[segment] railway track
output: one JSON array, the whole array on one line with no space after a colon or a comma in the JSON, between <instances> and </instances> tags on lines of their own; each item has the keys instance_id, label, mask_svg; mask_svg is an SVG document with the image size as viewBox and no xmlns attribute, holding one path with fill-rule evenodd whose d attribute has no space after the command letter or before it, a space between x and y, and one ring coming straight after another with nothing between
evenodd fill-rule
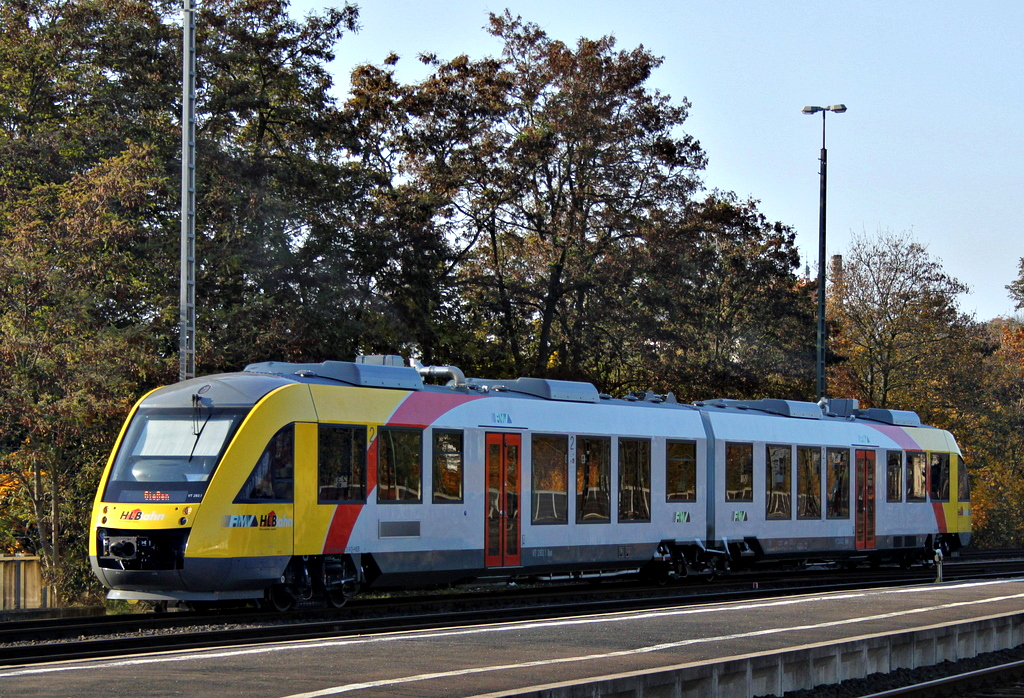
<instances>
[{"instance_id":1,"label":"railway track","mask_svg":"<svg viewBox=\"0 0 1024 698\"><path fill-rule=\"evenodd\" d=\"M871 698L931 698L937 695L953 695L962 698L1017 698L1024 697L1024 659L984 668L961 672L946 677L925 681L907 686L880 692L868 694Z\"/></svg>"},{"instance_id":2,"label":"railway track","mask_svg":"<svg viewBox=\"0 0 1024 698\"><path fill-rule=\"evenodd\" d=\"M658 587L629 583L582 584L520 588L499 587L462 593L406 594L377 598L359 598L339 610L301 609L287 615L255 611L223 613L155 613L39 621L0 623L0 666L258 643L457 626L487 622L529 620L614 611L639 610L669 605L714 603L766 596L823 592L867 586L873 587L923 583L935 579L934 569L891 570L808 570L796 576L792 571L775 573L736 573L715 584L679 583ZM1024 562L990 560L946 564L946 580L1006 576L1024 573Z\"/></svg>"},{"instance_id":3,"label":"railway track","mask_svg":"<svg viewBox=\"0 0 1024 698\"><path fill-rule=\"evenodd\" d=\"M936 696L955 696L959 698L1024 698L1024 647L979 655L958 663L946 662L939 665L911 670L904 670L885 675L877 674L866 678L845 681L838 686L820 686L813 689L787 692L783 698L833 698L837 696L856 696L860 698L929 698Z\"/></svg>"}]
</instances>

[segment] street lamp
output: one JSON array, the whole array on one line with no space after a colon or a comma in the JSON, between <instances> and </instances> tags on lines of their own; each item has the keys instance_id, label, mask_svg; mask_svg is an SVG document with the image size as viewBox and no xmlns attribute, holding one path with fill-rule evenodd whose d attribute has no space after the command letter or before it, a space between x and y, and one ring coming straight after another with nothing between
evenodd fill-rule
<instances>
[{"instance_id":1,"label":"street lamp","mask_svg":"<svg viewBox=\"0 0 1024 698\"><path fill-rule=\"evenodd\" d=\"M826 335L825 312L825 266L826 244L826 185L827 153L825 145L825 112L844 113L848 109L843 103L826 107L814 106L804 106L802 113L811 115L822 112L822 143L820 159L819 242L818 271L818 306L817 329L817 359L816 364L817 386L817 394L819 401L825 399L826 391L825 356L825 339Z\"/></svg>"}]
</instances>

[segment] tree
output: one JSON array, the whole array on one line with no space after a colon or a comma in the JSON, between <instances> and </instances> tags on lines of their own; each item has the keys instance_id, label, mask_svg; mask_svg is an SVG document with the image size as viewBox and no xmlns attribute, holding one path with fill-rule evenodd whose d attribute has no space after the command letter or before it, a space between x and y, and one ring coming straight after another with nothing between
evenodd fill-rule
<instances>
[{"instance_id":1,"label":"tree","mask_svg":"<svg viewBox=\"0 0 1024 698\"><path fill-rule=\"evenodd\" d=\"M0 408L0 479L16 543L42 555L48 577L66 599L88 586L83 534L98 475L122 419L135 397L157 384L170 382L176 341L178 236L177 195L166 184L178 178L180 48L179 3L112 0L68 3L55 0L26 0L0 5L0 246L0 356L3 360L3 404ZM200 300L209 311L199 315L205 372L259 358L336 357L331 335L316 336L329 304L312 307L308 296L320 290L312 273L302 274L301 243L343 219L354 198L343 172L344 141L351 136L328 92L331 82L324 67L341 32L356 28L353 5L291 23L286 3L270 0L203 3L203 42L217 51L200 51Z\"/></svg>"},{"instance_id":2,"label":"tree","mask_svg":"<svg viewBox=\"0 0 1024 698\"><path fill-rule=\"evenodd\" d=\"M798 262L791 229L767 222L753 201L739 203L734 195L715 192L695 201L705 157L698 143L681 131L689 106L650 89L646 82L661 60L642 48L621 52L610 37L567 45L549 38L538 27L507 14L491 17L490 32L505 42L501 57L472 60L463 55L445 63L423 55L433 74L415 85L395 82L392 56L381 66L361 66L353 75L352 111L363 135L360 166L375 176L374 201L388 203L386 223L398 237L395 266L416 269L401 241L417 238L422 282L415 290L445 322L430 325L460 339L443 347L434 342L424 351L483 375L527 374L594 381L610 392L660 385L689 395L699 389L743 395L779 393L803 398L807 382L801 374L809 358L805 289L795 274ZM363 226L372 238L386 239L376 219Z\"/></svg>"},{"instance_id":3,"label":"tree","mask_svg":"<svg viewBox=\"0 0 1024 698\"><path fill-rule=\"evenodd\" d=\"M645 344L636 351L650 371L651 382L664 390L674 390L679 398L691 400L720 396L740 398L781 397L807 399L813 374L813 287L798 279L799 258L792 229L779 223L771 223L757 210L755 201L738 202L734 196L716 193L688 206L682 219L676 225L664 227L649 239L644 278L637 286L638 312L632 335Z\"/></svg>"},{"instance_id":4,"label":"tree","mask_svg":"<svg viewBox=\"0 0 1024 698\"><path fill-rule=\"evenodd\" d=\"M540 376L586 377L582 359L600 331L596 325L612 306L609 302L630 279L626 262L662 209L682 205L699 185L697 174L705 160L697 141L678 132L687 115L687 102L675 104L645 84L661 60L642 48L619 52L611 36L596 41L581 39L574 48L552 39L536 26L506 13L490 16L490 33L505 42L501 58L470 61L465 55L445 64L434 61L435 74L401 96L411 116L399 141L408 154L401 166L415 184L439 197L434 203L438 225L448 240L458 240L467 252L457 276L480 350L475 362L485 371L497 366Z\"/></svg>"},{"instance_id":5,"label":"tree","mask_svg":"<svg viewBox=\"0 0 1024 698\"><path fill-rule=\"evenodd\" d=\"M985 362L985 373L981 378L984 398L981 409L975 411L972 422L956 434L967 454L969 468L972 478L972 521L975 531L974 544L980 547L1019 547L1024 544L1024 329L1018 321L998 319L990 322L987 328L994 349Z\"/></svg>"},{"instance_id":6,"label":"tree","mask_svg":"<svg viewBox=\"0 0 1024 698\"><path fill-rule=\"evenodd\" d=\"M155 144L172 130L167 105L173 102L173 87L180 78L180 57L175 64L171 27L165 22L176 3L166 0L93 0L89 2L64 2L60 0L18 0L0 4L0 160L5 164L0 173L0 198L12 191L24 193L38 184L61 183L92 168L99 160L118 155L128 140Z\"/></svg>"},{"instance_id":7,"label":"tree","mask_svg":"<svg viewBox=\"0 0 1024 698\"><path fill-rule=\"evenodd\" d=\"M290 18L285 0L216 0L200 4L197 37L198 122L197 283L198 362L204 371L233 370L250 361L269 358L302 360L332 357L351 333L343 320L333 328L322 315L333 304L333 315L344 318L350 281L321 273L331 263L312 252L328 237L338 238L353 233L348 218L354 187L344 165L352 134L331 92L332 81L326 65L334 58L333 47L345 32L357 29L358 12L353 4L307 16L301 23ZM348 260L353 250L348 246L333 252Z\"/></svg>"},{"instance_id":8,"label":"tree","mask_svg":"<svg viewBox=\"0 0 1024 698\"><path fill-rule=\"evenodd\" d=\"M1010 284L1006 286L1011 300L1015 301L1015 310L1021 310L1024 306L1024 257L1019 260L1018 278Z\"/></svg>"},{"instance_id":9,"label":"tree","mask_svg":"<svg viewBox=\"0 0 1024 698\"><path fill-rule=\"evenodd\" d=\"M979 325L959 311L956 300L968 287L944 273L940 262L929 255L925 247L906 233L898 235L880 232L872 240L866 236L855 237L850 250L843 258L840 273L834 276L829 299L829 318L834 329L831 336L832 350L846 359L829 373L833 393L859 397L866 406L917 410L926 420L946 409L960 408L973 401L970 388L978 371L985 341Z\"/></svg>"},{"instance_id":10,"label":"tree","mask_svg":"<svg viewBox=\"0 0 1024 698\"><path fill-rule=\"evenodd\" d=\"M138 385L168 379L170 362L159 362L153 335L145 330L146 307L138 307L134 299L149 295L140 267L146 260L134 252L147 246L151 232L145 224L153 202L166 193L163 179L148 150L134 145L121 156L109 159L64 184L44 184L0 207L0 246L0 474L9 486L5 493L6 515L12 518L13 541L42 557L45 573L62 598L70 600L89 585L85 566L87 538L79 532L86 530L96 481L119 422L138 395Z\"/></svg>"},{"instance_id":11,"label":"tree","mask_svg":"<svg viewBox=\"0 0 1024 698\"><path fill-rule=\"evenodd\" d=\"M181 70L162 70L174 63L166 12L171 3L118 0L67 3L54 0L21 0L0 5L0 280L0 435L0 476L4 483L4 514L10 522L5 544L42 555L45 576L66 600L89 586L83 534L99 470L125 411L143 388L172 377L158 351L173 324L164 310L169 300L167 272L159 268L169 239L163 236L168 209L163 166L170 158L156 147L171 129L171 119L163 116L169 91Z\"/></svg>"}]
</instances>

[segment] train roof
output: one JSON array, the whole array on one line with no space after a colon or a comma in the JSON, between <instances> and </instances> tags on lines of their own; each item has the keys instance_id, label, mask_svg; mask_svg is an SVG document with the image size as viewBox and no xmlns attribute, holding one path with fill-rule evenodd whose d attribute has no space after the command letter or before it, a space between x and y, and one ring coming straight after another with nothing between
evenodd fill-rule
<instances>
[{"instance_id":1,"label":"train roof","mask_svg":"<svg viewBox=\"0 0 1024 698\"><path fill-rule=\"evenodd\" d=\"M331 384L339 383L364 387L450 393L453 389L464 393L578 403L631 405L691 411L762 414L794 419L840 421L864 421L902 427L923 427L916 412L873 408L861 410L856 399L833 399L817 403L779 399L737 400L719 398L697 402L691 405L678 403L673 394L660 395L651 391L631 393L621 398L599 393L592 383L524 377L514 379L489 379L467 378L455 367L420 366L416 361L407 367L399 356L359 356L355 362L329 361L318 363L264 362L247 365L242 373L273 376L304 383ZM450 377L446 385L436 385L424 383L423 377Z\"/></svg>"}]
</instances>

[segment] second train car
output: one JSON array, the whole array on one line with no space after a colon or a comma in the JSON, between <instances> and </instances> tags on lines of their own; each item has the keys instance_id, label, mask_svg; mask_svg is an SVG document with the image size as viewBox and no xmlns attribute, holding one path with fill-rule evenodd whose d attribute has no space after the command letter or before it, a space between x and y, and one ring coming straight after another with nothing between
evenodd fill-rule
<instances>
[{"instance_id":1,"label":"second train car","mask_svg":"<svg viewBox=\"0 0 1024 698\"><path fill-rule=\"evenodd\" d=\"M529 378L509 380L466 379L456 367L404 366L399 356L315 364L260 363L237 372L193 379L156 390L139 400L122 429L96 495L89 546L91 566L113 598L193 605L253 600L284 609L307 599L338 605L361 588L419 586L485 578L578 578L639 572L660 579L691 574L712 575L731 567L765 561L914 562L931 558L936 548L953 553L970 540L970 502L966 467L951 433L922 425L914 412L858 408L854 400L834 400L826 405L780 400L714 400L688 405L650 392L613 400L586 383ZM431 377L449 378L445 386L424 382Z\"/></svg>"}]
</instances>

